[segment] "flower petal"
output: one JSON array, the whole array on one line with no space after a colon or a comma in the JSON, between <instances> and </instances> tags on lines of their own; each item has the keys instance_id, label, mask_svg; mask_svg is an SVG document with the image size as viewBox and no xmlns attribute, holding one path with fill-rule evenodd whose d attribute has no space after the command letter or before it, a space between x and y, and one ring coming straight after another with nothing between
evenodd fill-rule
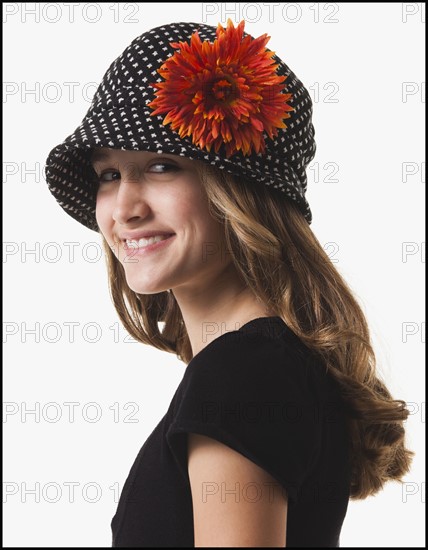
<instances>
[{"instance_id":1,"label":"flower petal","mask_svg":"<svg viewBox=\"0 0 428 550\"><path fill-rule=\"evenodd\" d=\"M192 35L189 42L170 42L171 47L177 50L157 71L164 81L151 83L157 97L147 105L153 109L152 116L166 114L162 125L168 125L182 137L190 136L194 144L203 149L218 152L223 144L227 158L239 151L244 155L265 153L264 133L272 140L280 129L288 128L284 122L295 109L286 102L293 98L287 91L284 83L288 75L278 75L277 70L280 65L273 60L275 53L266 49L266 45L270 38L267 33L255 39L249 35L243 37L245 21L241 21L235 29L231 19L227 19L226 29L218 23L215 42L201 41L197 30Z\"/></svg>"}]
</instances>

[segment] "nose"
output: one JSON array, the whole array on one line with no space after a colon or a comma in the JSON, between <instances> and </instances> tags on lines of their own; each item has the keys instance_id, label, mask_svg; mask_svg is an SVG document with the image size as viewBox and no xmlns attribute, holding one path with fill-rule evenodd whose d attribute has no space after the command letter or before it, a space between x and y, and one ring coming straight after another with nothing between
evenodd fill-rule
<instances>
[{"instance_id":1,"label":"nose","mask_svg":"<svg viewBox=\"0 0 428 550\"><path fill-rule=\"evenodd\" d=\"M115 205L112 217L119 224L127 224L133 221L147 216L149 209L148 201L144 199L144 193L142 187L142 183L139 178L131 174L128 176L122 177L117 192L115 199Z\"/></svg>"}]
</instances>

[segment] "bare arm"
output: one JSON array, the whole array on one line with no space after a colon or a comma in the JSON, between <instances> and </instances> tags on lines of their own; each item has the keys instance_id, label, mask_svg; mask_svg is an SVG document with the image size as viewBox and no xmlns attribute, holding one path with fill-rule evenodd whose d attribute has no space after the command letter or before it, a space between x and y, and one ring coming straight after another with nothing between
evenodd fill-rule
<instances>
[{"instance_id":1,"label":"bare arm","mask_svg":"<svg viewBox=\"0 0 428 550\"><path fill-rule=\"evenodd\" d=\"M229 447L211 438L198 434L188 433L188 468L192 494L194 521L195 547L285 547L286 536L287 498L281 486L270 474L242 455Z\"/></svg>"}]
</instances>

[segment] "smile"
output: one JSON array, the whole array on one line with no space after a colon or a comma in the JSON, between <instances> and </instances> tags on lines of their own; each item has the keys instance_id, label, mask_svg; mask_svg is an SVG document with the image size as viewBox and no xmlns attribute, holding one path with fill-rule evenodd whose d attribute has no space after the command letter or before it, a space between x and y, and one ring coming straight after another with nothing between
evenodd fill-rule
<instances>
[{"instance_id":1,"label":"smile","mask_svg":"<svg viewBox=\"0 0 428 550\"><path fill-rule=\"evenodd\" d=\"M130 241L126 240L124 247L126 253L126 257L132 257L137 256L144 255L151 252L158 251L162 250L171 243L176 235L174 234L169 236L159 236L153 237L149 239L141 239L138 241Z\"/></svg>"}]
</instances>

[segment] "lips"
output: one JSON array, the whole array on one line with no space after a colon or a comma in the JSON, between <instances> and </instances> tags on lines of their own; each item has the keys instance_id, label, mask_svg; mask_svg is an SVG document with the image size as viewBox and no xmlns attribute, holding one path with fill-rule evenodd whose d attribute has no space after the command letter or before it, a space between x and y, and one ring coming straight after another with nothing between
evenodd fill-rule
<instances>
[{"instance_id":1,"label":"lips","mask_svg":"<svg viewBox=\"0 0 428 550\"><path fill-rule=\"evenodd\" d=\"M140 247L132 247L127 245L126 240L124 244L125 256L132 259L128 260L131 262L135 261L131 258L134 256L143 256L151 252L162 249L163 247L168 246L169 243L174 240L175 234L171 234L160 241L156 242L152 244L144 245Z\"/></svg>"},{"instance_id":2,"label":"lips","mask_svg":"<svg viewBox=\"0 0 428 550\"><path fill-rule=\"evenodd\" d=\"M156 235L155 237L161 237L160 239L161 240L157 239L153 242L149 244L148 241L154 237L150 237L146 238L141 237L140 239L129 240L125 240L124 244L124 248L127 250L131 249L144 248L168 239L174 235L171 234L169 235Z\"/></svg>"},{"instance_id":3,"label":"lips","mask_svg":"<svg viewBox=\"0 0 428 550\"><path fill-rule=\"evenodd\" d=\"M123 233L120 237L122 241L131 240L135 240L137 241L142 238L146 238L147 239L151 237L158 236L170 236L175 234L169 231L157 230L146 230L144 231Z\"/></svg>"}]
</instances>

